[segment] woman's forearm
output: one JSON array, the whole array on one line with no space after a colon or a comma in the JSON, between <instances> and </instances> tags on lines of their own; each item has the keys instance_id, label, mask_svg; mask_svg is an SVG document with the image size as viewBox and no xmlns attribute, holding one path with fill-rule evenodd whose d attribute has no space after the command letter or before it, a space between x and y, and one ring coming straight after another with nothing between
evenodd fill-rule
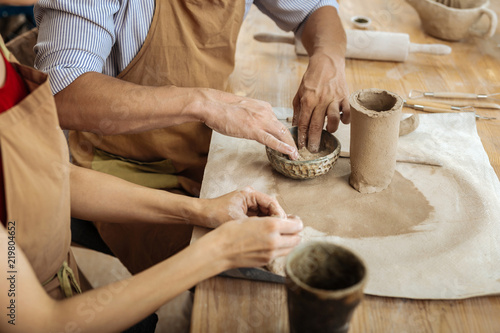
<instances>
[{"instance_id":1,"label":"woman's forearm","mask_svg":"<svg viewBox=\"0 0 500 333\"><path fill-rule=\"evenodd\" d=\"M201 220L200 215L202 214L201 201L187 196L173 194L165 191L151 189L130 183L117 177L71 165L70 169L71 185L71 213L73 217L85 220L116 223L143 222L148 223L190 223Z\"/></svg>"},{"instance_id":2,"label":"woman's forearm","mask_svg":"<svg viewBox=\"0 0 500 333\"><path fill-rule=\"evenodd\" d=\"M67 331L90 332L113 332L122 331L136 323L158 309L164 303L203 280L224 270L236 267L249 267L262 266L274 258L288 254L300 241L299 233L303 226L301 220L293 216L286 219L273 217L261 218L257 217L229 222L210 232L188 247L170 258L130 278L60 301L50 298L43 289L20 247L16 252L16 267L19 274L15 275L12 283L8 278L0 279L0 307L8 309L13 300L15 326L6 320L0 321L0 332L58 332ZM9 238L6 229L0 225L0 255L4 260L0 260L0 270L5 272L9 271L7 258ZM13 288L19 293L11 297L9 291Z\"/></svg>"},{"instance_id":3,"label":"woman's forearm","mask_svg":"<svg viewBox=\"0 0 500 333\"><path fill-rule=\"evenodd\" d=\"M222 252L206 244L202 246L194 245L189 247L167 260L151 268L128 279L116 282L61 301L53 300L45 293L21 251L18 253L19 261L19 273L16 277L16 289L18 293L15 299L15 325L10 324L4 319L0 324L0 331L5 332L115 332L122 331L138 322L155 311L162 305L199 282L225 269L224 261L219 259ZM1 281L0 285L5 293L1 299L4 310L10 301L7 297L8 281ZM4 235L0 235L0 244L4 245Z\"/></svg>"},{"instance_id":4,"label":"woman's forearm","mask_svg":"<svg viewBox=\"0 0 500 333\"><path fill-rule=\"evenodd\" d=\"M205 247L202 252L201 247L191 246L166 261L130 278L83 294L58 303L54 311L55 316L65 318L67 322L75 322L77 326L82 328L82 332L112 332L121 331L131 326L157 310L160 306L201 281L219 272L224 269ZM76 315L72 309L81 309ZM99 304L99 300L103 300L107 304ZM85 312L86 316L80 314Z\"/></svg>"}]
</instances>

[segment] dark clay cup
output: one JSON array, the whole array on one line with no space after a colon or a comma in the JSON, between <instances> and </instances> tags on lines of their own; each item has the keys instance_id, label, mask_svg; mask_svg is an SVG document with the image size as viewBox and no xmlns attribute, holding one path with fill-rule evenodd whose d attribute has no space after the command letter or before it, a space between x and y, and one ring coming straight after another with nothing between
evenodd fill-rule
<instances>
[{"instance_id":1,"label":"dark clay cup","mask_svg":"<svg viewBox=\"0 0 500 333\"><path fill-rule=\"evenodd\" d=\"M288 255L286 265L286 283L290 333L301 333L306 332L311 333L320 332L341 333L348 332L350 320L356 307L363 298L363 289L367 279L367 270L362 260L352 252L345 248L328 242L319 241L306 243L297 247Z\"/></svg>"}]
</instances>

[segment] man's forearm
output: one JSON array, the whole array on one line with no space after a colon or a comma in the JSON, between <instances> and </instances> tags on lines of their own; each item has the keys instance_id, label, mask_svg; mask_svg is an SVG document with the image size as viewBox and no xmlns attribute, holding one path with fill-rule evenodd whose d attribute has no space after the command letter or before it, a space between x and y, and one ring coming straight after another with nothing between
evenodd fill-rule
<instances>
[{"instance_id":1,"label":"man's forearm","mask_svg":"<svg viewBox=\"0 0 500 333\"><path fill-rule=\"evenodd\" d=\"M302 36L302 41L309 55L311 56L317 52L323 52L341 58L345 58L346 40L346 35L336 8L329 6L324 6L312 13L306 22Z\"/></svg>"},{"instance_id":2,"label":"man's forearm","mask_svg":"<svg viewBox=\"0 0 500 333\"><path fill-rule=\"evenodd\" d=\"M149 223L192 223L199 220L203 209L200 205L202 201L189 197L170 193L166 191L155 190L130 183L117 177L71 165L70 169L71 181L71 213L73 217L92 221L97 220L101 222L120 223L140 222Z\"/></svg>"},{"instance_id":3,"label":"man's forearm","mask_svg":"<svg viewBox=\"0 0 500 333\"><path fill-rule=\"evenodd\" d=\"M154 87L142 86L94 72L90 72L82 75L66 88L55 95L59 118L62 129L71 129L87 131L105 135L138 133L143 131L170 126L192 121L199 121L198 117L190 106L200 93L200 89L190 88L180 88L173 86Z\"/></svg>"},{"instance_id":4,"label":"man's forearm","mask_svg":"<svg viewBox=\"0 0 500 333\"><path fill-rule=\"evenodd\" d=\"M202 122L212 129L222 134L235 137L255 140L295 159L299 156L292 136L283 124L278 121L269 103L251 98L239 96L216 89L190 87L162 86L156 87L142 86L94 72L90 72L82 75L55 96L59 119L62 128L93 132L99 135L132 134L197 121Z\"/></svg>"}]
</instances>

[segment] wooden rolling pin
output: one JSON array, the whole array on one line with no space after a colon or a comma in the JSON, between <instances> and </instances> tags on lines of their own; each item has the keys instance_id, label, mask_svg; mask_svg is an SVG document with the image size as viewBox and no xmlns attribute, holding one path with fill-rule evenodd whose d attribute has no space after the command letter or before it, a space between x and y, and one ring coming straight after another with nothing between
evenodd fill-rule
<instances>
[{"instance_id":1,"label":"wooden rolling pin","mask_svg":"<svg viewBox=\"0 0 500 333\"><path fill-rule=\"evenodd\" d=\"M347 43L346 52L346 58L370 60L389 61L404 62L410 53L425 53L439 55L451 54L451 47L441 44L421 44L411 43L408 34L403 33L357 30L346 30ZM254 34L255 39L262 42L275 42L286 43L295 45L295 52L299 55L307 55L307 52L301 42L292 36L279 35L266 33Z\"/></svg>"}]
</instances>

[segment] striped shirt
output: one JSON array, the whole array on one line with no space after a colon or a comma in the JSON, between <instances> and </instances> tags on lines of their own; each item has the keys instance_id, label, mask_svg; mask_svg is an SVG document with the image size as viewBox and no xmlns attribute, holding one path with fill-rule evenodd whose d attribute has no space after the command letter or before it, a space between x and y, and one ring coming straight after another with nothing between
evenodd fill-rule
<instances>
[{"instance_id":1,"label":"striped shirt","mask_svg":"<svg viewBox=\"0 0 500 333\"><path fill-rule=\"evenodd\" d=\"M50 84L54 95L65 88L81 75L87 72L97 72L116 77L132 60L139 51L148 33L154 12L155 0L117 0L95 1L39 0L35 7L35 15L39 32L38 41L35 47L36 56L35 67L40 70L49 74ZM334 0L245 0L245 17L253 3L285 31L292 31L300 37L304 23L309 15L322 6L335 6L338 10L338 3Z\"/></svg>"}]
</instances>

